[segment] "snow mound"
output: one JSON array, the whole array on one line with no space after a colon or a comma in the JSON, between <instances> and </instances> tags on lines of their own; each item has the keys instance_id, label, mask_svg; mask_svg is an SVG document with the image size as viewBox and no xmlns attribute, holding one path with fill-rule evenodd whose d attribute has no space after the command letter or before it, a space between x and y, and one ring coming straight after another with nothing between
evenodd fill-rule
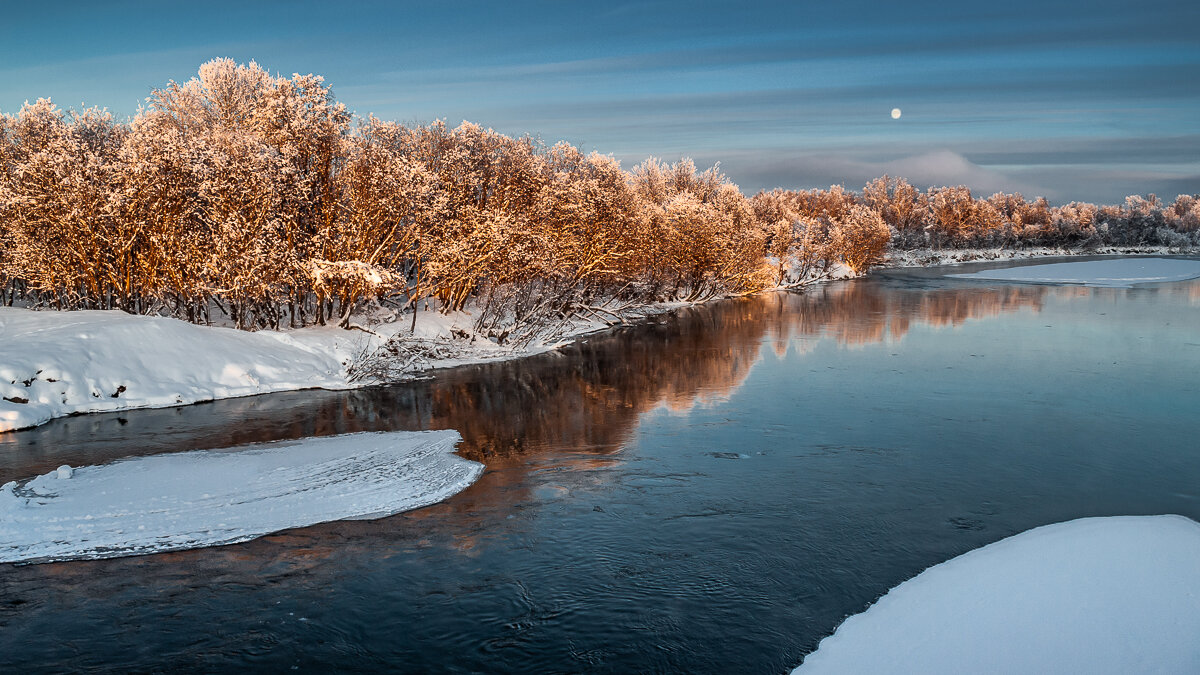
<instances>
[{"instance_id":1,"label":"snow mound","mask_svg":"<svg viewBox=\"0 0 1200 675\"><path fill-rule=\"evenodd\" d=\"M194 325L172 318L130 315L119 311L35 311L17 308L0 308L0 432L35 426L55 417L87 412L99 412L144 407L162 407L216 399L308 388L347 388L345 369L336 352L311 335L292 335L272 331L252 332Z\"/></svg>"},{"instance_id":2,"label":"snow mound","mask_svg":"<svg viewBox=\"0 0 1200 675\"><path fill-rule=\"evenodd\" d=\"M0 488L0 562L35 562L116 557L229 544L253 539L272 532L334 520L378 518L436 503L468 487L483 471L482 465L452 454L460 436L456 431L361 433L210 451L199 451L135 458L101 466L63 467L22 484L11 481Z\"/></svg>"},{"instance_id":3,"label":"snow mound","mask_svg":"<svg viewBox=\"0 0 1200 675\"><path fill-rule=\"evenodd\" d=\"M938 564L892 589L865 612L848 618L793 673L1017 673L1049 672L1096 673L1200 673L1200 524L1181 516L1088 518L1036 528Z\"/></svg>"},{"instance_id":4,"label":"snow mound","mask_svg":"<svg viewBox=\"0 0 1200 675\"><path fill-rule=\"evenodd\" d=\"M1045 264L987 270L978 272L946 275L954 278L1019 282L1074 284L1103 287L1131 287L1136 284L1178 281L1200 278L1200 260L1160 258L1127 258L1123 259Z\"/></svg>"}]
</instances>

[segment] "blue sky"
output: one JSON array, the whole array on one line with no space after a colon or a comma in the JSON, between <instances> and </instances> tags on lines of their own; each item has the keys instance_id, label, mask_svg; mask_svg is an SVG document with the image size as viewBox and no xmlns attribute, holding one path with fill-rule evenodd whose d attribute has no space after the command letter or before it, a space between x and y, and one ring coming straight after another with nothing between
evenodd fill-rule
<instances>
[{"instance_id":1,"label":"blue sky","mask_svg":"<svg viewBox=\"0 0 1200 675\"><path fill-rule=\"evenodd\" d=\"M215 57L257 62L274 72L321 74L352 111L400 121L471 120L509 134L531 134L613 154L629 167L649 155L672 159L688 155L704 166L720 160L723 170L747 192L774 187L809 188L841 183L854 190L881 172L907 176L918 186L965 183L981 194L1000 190L1047 196L1057 203L1076 199L1113 203L1132 193L1200 194L1200 2L1066 2L1020 0L982 3L742 2L499 2L391 3L245 2L28 3L8 9L0 33L0 112L15 113L24 101L47 96L63 107L98 104L121 116L131 115L153 87L192 77L200 63Z\"/></svg>"}]
</instances>

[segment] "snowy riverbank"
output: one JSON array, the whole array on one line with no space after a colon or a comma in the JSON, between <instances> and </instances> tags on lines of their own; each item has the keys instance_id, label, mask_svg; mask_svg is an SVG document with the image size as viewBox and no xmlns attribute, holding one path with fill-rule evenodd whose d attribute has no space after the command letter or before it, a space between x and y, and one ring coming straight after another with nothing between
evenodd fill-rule
<instances>
[{"instance_id":1,"label":"snowy riverbank","mask_svg":"<svg viewBox=\"0 0 1200 675\"><path fill-rule=\"evenodd\" d=\"M1040 527L1008 538L944 562L893 588L865 612L849 618L793 671L798 675L814 673L1200 673L1200 612L1196 611L1200 590L1200 524L1178 515L1089 518Z\"/></svg>"},{"instance_id":2,"label":"snowy riverbank","mask_svg":"<svg viewBox=\"0 0 1200 675\"><path fill-rule=\"evenodd\" d=\"M1164 246L1104 246L1092 248L1036 247L1016 249L997 249L993 248L975 249L970 248L958 249L949 248L941 249L922 248L905 250L890 250L882 268L924 267L978 262L1027 260L1050 257L1120 255L1137 256L1163 256L1200 255L1200 249L1183 249Z\"/></svg>"},{"instance_id":3,"label":"snowy riverbank","mask_svg":"<svg viewBox=\"0 0 1200 675\"><path fill-rule=\"evenodd\" d=\"M437 503L468 487L483 472L483 466L453 454L460 435L454 431L349 434L220 450L156 455L73 469L67 466L19 485L15 480L0 487L0 563L106 558L237 543L286 529L335 520L377 518Z\"/></svg>"},{"instance_id":4,"label":"snowy riverbank","mask_svg":"<svg viewBox=\"0 0 1200 675\"><path fill-rule=\"evenodd\" d=\"M674 310L687 303L661 303L626 308L565 323L547 337L515 346L501 345L470 332L475 318L467 312L444 314L433 310L421 311L413 331L410 314L361 317L367 331L315 326L298 330L246 332L227 328L195 325L169 318L131 315L117 311L35 311L17 308L0 308L0 432L32 427L66 415L191 404L211 400L310 388L341 389L414 376L431 369L526 356L555 348L585 334L604 329L617 320L629 320ZM1011 260L1065 254L1049 248L1017 251L894 251L885 267L921 266L985 260ZM1169 280L1168 276L1140 273L1124 277L1126 283ZM1024 267L1025 280L1049 282L1072 281L1065 278L1028 278L1030 268ZM1152 249L1121 250L1125 253L1154 253ZM1117 279L1122 273L1105 271L1107 279ZM1019 282L1019 275L1002 278Z\"/></svg>"},{"instance_id":5,"label":"snowy riverbank","mask_svg":"<svg viewBox=\"0 0 1200 675\"><path fill-rule=\"evenodd\" d=\"M1200 260L1153 257L1129 258L1053 263L994 269L971 273L951 274L946 276L969 280L1080 285L1115 288L1131 288L1140 284L1174 282L1200 278Z\"/></svg>"},{"instance_id":6,"label":"snowy riverbank","mask_svg":"<svg viewBox=\"0 0 1200 675\"><path fill-rule=\"evenodd\" d=\"M327 326L285 331L246 332L229 328L196 325L170 318L132 315L118 311L41 311L0 307L0 432L28 428L67 415L189 404L211 400L310 388L342 389L374 383L371 373L353 372L377 353L389 362L389 376L414 376L426 370L529 355L545 351L610 325L600 320L574 322L549 339L514 347L467 335L474 319L469 314L422 311L412 333L408 314L396 320L371 323L369 332ZM684 303L664 304L627 309L622 316L631 318L669 311ZM399 343L413 350L399 359L380 350L393 335L407 338Z\"/></svg>"},{"instance_id":7,"label":"snowy riverbank","mask_svg":"<svg viewBox=\"0 0 1200 675\"><path fill-rule=\"evenodd\" d=\"M346 387L340 341L348 341L349 334L338 336L331 331L255 332L200 326L169 318L130 315L119 311L35 311L0 307L0 432L24 428L71 414L187 404L208 400L314 387Z\"/></svg>"}]
</instances>

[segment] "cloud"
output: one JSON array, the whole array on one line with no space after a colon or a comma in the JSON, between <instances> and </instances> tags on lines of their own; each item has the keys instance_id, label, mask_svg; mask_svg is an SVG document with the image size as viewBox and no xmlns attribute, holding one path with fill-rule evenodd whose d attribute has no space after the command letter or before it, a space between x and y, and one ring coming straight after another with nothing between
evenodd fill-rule
<instances>
[{"instance_id":1,"label":"cloud","mask_svg":"<svg viewBox=\"0 0 1200 675\"><path fill-rule=\"evenodd\" d=\"M1085 201L1101 204L1121 204L1127 195L1155 193L1168 202L1180 194L1200 194L1200 176L1195 165L1166 165L1154 168L1114 165L1110 163L1084 164L990 166L972 161L959 152L943 149L878 160L869 157L864 149L851 149L812 154L797 148L769 149L705 154L693 156L698 166L708 166L719 161L722 170L747 193L773 188L804 189L824 188L838 184L857 191L867 182L884 174L903 177L922 191L932 186L965 185L977 196L988 196L996 192L1018 192L1027 198L1042 196L1057 204L1073 201Z\"/></svg>"},{"instance_id":2,"label":"cloud","mask_svg":"<svg viewBox=\"0 0 1200 675\"><path fill-rule=\"evenodd\" d=\"M943 149L884 161L863 161L832 154L802 154L798 151L768 151L728 153L721 162L722 169L746 190L769 189L774 187L795 188L824 188L837 183L858 191L868 181L883 175L901 176L922 190L931 186L966 185L978 194L989 195L995 192L1020 192L1027 195L1042 195L1052 198L1057 196L1056 191L1041 188L999 170L975 164L959 153Z\"/></svg>"},{"instance_id":3,"label":"cloud","mask_svg":"<svg viewBox=\"0 0 1200 675\"><path fill-rule=\"evenodd\" d=\"M986 168L970 161L962 155L948 150L941 150L905 158L881 164L885 174L903 176L915 185L926 186L938 186L960 184L966 185L977 191L990 193L1000 191L1011 192L1029 190L1019 182L997 170Z\"/></svg>"},{"instance_id":4,"label":"cloud","mask_svg":"<svg viewBox=\"0 0 1200 675\"><path fill-rule=\"evenodd\" d=\"M1170 171L1124 167L1094 166L1074 166L1070 167L1029 167L1015 172L1022 181L1038 184L1053 184L1059 187L1060 201L1085 201L1102 204L1122 204L1127 195L1144 195L1152 193L1167 201L1172 201L1179 194L1200 194L1200 175L1194 167L1181 167L1176 171Z\"/></svg>"}]
</instances>

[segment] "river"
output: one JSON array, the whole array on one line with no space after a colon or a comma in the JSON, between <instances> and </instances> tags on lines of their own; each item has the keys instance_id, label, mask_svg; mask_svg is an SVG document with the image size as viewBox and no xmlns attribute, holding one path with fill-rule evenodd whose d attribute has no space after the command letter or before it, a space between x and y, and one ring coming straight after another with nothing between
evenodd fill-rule
<instances>
[{"instance_id":1,"label":"river","mask_svg":"<svg viewBox=\"0 0 1200 675\"><path fill-rule=\"evenodd\" d=\"M1114 289L970 281L943 277L980 266L882 271L866 279L699 306L608 333L535 358L445 371L415 383L342 392L310 391L58 420L33 430L0 435L0 482L47 472L61 464L94 464L132 456L364 430L457 428L461 454L488 466L480 481L442 504L376 521L327 523L232 546L131 558L24 566L0 565L0 669L21 672L71 670L208 672L241 669L323 671L772 673L792 668L844 619L928 566L1031 527L1087 516L1176 513L1200 520L1200 281Z\"/></svg>"}]
</instances>

